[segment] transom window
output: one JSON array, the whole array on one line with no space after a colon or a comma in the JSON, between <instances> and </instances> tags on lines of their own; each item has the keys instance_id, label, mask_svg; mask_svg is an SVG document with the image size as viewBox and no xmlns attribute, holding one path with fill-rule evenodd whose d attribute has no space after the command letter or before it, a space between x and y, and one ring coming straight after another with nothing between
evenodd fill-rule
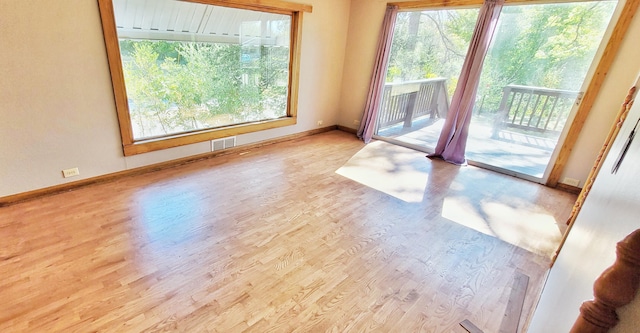
<instances>
[{"instance_id":1,"label":"transom window","mask_svg":"<svg viewBox=\"0 0 640 333\"><path fill-rule=\"evenodd\" d=\"M196 2L171 0L99 0L125 156L238 134L296 124L296 115L298 62L301 12L312 10L309 6L278 1L265 1L256 6L250 1L221 1L213 0Z\"/></svg>"}]
</instances>

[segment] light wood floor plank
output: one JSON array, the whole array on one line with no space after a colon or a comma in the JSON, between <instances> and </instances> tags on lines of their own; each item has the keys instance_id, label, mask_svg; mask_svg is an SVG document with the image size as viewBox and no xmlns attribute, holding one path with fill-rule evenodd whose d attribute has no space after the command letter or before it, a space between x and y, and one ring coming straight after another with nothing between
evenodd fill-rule
<instances>
[{"instance_id":1,"label":"light wood floor plank","mask_svg":"<svg viewBox=\"0 0 640 333\"><path fill-rule=\"evenodd\" d=\"M425 158L424 154L380 142L364 145L350 134L334 131L101 184L0 208L0 332L62 332L85 331L116 332L312 332L380 331L423 332L465 332L459 323L467 318L487 333L498 331L507 304L515 271L530 276L523 317L530 315L575 196L474 167L460 167Z\"/></svg>"}]
</instances>

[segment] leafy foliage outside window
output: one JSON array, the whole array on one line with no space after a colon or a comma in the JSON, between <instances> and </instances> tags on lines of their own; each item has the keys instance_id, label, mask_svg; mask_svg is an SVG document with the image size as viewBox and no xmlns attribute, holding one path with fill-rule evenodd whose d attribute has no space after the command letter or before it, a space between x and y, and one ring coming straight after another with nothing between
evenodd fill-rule
<instances>
[{"instance_id":1,"label":"leafy foliage outside window","mask_svg":"<svg viewBox=\"0 0 640 333\"><path fill-rule=\"evenodd\" d=\"M485 59L478 95L479 113L485 112L489 116L498 109L504 87L511 84L569 90L578 90L585 78L607 24L616 6L616 1L595 1L580 3L521 5L503 7L498 28L491 48ZM437 77L446 78L449 97L453 95L470 40L472 36L478 13L478 9L458 9L408 12L398 13L387 75L387 82L400 82Z\"/></svg>"},{"instance_id":2,"label":"leafy foliage outside window","mask_svg":"<svg viewBox=\"0 0 640 333\"><path fill-rule=\"evenodd\" d=\"M386 82L401 82L440 77L447 79L447 91L449 96L453 95L472 34L478 13L478 9L458 9L454 10L439 10L418 12L400 12L397 17Z\"/></svg>"},{"instance_id":3,"label":"leafy foliage outside window","mask_svg":"<svg viewBox=\"0 0 640 333\"><path fill-rule=\"evenodd\" d=\"M497 111L502 95L502 88L510 84L576 91L580 89L616 5L616 1L596 1L594 2L516 6L505 6L502 11L498 28L493 43L485 60L477 97L484 98L484 104L479 113Z\"/></svg>"},{"instance_id":4,"label":"leafy foliage outside window","mask_svg":"<svg viewBox=\"0 0 640 333\"><path fill-rule=\"evenodd\" d=\"M280 46L247 46L238 44L120 39L120 46L132 125L135 139L139 139L263 120L280 118L287 115L289 48Z\"/></svg>"}]
</instances>

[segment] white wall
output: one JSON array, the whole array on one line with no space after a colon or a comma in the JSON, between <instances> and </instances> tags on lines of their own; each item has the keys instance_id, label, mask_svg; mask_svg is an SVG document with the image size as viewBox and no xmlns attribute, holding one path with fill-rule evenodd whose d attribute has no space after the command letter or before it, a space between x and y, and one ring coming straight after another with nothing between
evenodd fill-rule
<instances>
[{"instance_id":1,"label":"white wall","mask_svg":"<svg viewBox=\"0 0 640 333\"><path fill-rule=\"evenodd\" d=\"M560 180L568 177L581 180L580 186L583 185L606 137L613 121L619 110L621 104L629 89L634 83L637 74L640 70L640 48L637 43L640 38L640 16L636 15L633 20L613 64L604 82L600 93L594 104L591 112L585 123L577 142L569 157L568 162Z\"/></svg>"},{"instance_id":2,"label":"white wall","mask_svg":"<svg viewBox=\"0 0 640 333\"><path fill-rule=\"evenodd\" d=\"M640 178L637 173L640 168L640 137L636 137L617 174L611 174L610 170L637 119L640 117L640 103L636 103L630 112L628 117L608 155L588 197L585 202L549 276L528 331L532 333L561 332L568 332L579 313L579 308L583 301L593 299L593 284L599 275L615 261L615 244L640 226L640 190ZM640 306L640 299L636 298L634 303L621 312L621 323L615 332L637 332L640 322L639 310Z\"/></svg>"},{"instance_id":3,"label":"white wall","mask_svg":"<svg viewBox=\"0 0 640 333\"><path fill-rule=\"evenodd\" d=\"M571 153L564 172L561 176L561 181L566 177L579 179L582 186L605 139L611 124L628 89L634 83L635 75L640 69L640 48L636 46L640 37L640 16L636 15L609 72L596 101L576 144ZM342 91L340 103L339 125L353 128L357 128L353 121L360 120L362 116L375 57L378 36L384 15L387 1L377 0L352 0L349 27L349 33L345 61L345 69L342 81Z\"/></svg>"},{"instance_id":4,"label":"white wall","mask_svg":"<svg viewBox=\"0 0 640 333\"><path fill-rule=\"evenodd\" d=\"M93 0L0 0L0 115L0 197L65 183L210 151L209 143L202 143L128 157L123 157L97 1ZM341 0L292 0L313 5L313 13L304 13L302 50L300 74L301 78L297 125L238 136L238 144L246 144L310 130L318 127L317 120L324 120L324 126L337 124L341 84L348 25L350 2ZM80 167L81 177L62 179L61 169Z\"/></svg>"},{"instance_id":5,"label":"white wall","mask_svg":"<svg viewBox=\"0 0 640 333\"><path fill-rule=\"evenodd\" d=\"M340 102L340 111L338 123L343 126L357 129L358 125L354 124L354 120L360 121L362 117L375 59L375 54L380 31L386 8L387 1L381 0L351 0L351 9L349 21L349 30L342 81L342 90Z\"/></svg>"}]
</instances>

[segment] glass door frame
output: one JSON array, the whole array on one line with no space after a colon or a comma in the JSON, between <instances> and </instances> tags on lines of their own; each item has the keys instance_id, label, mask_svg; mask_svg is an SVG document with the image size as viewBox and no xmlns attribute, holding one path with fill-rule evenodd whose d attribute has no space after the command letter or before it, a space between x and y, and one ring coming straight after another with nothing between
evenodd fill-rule
<instances>
[{"instance_id":1,"label":"glass door frame","mask_svg":"<svg viewBox=\"0 0 640 333\"><path fill-rule=\"evenodd\" d=\"M595 100L624 38L633 17L637 10L640 0L619 0L587 74L580 90L581 94L574 104L567 120L567 125L563 130L542 178L539 178L473 161L469 161L469 165L474 165L552 187L556 187L573 147L577 141L580 132L591 110ZM387 5L397 5L400 11L406 11L469 8L482 6L483 0L459 0L455 1L445 0L426 1L391 2ZM505 0L505 6L553 3L587 2L596 0L577 1L571 0L550 1L546 0L515 0L511 1ZM414 145L408 145L394 139L382 138L383 140L398 144L429 153L428 149Z\"/></svg>"}]
</instances>

